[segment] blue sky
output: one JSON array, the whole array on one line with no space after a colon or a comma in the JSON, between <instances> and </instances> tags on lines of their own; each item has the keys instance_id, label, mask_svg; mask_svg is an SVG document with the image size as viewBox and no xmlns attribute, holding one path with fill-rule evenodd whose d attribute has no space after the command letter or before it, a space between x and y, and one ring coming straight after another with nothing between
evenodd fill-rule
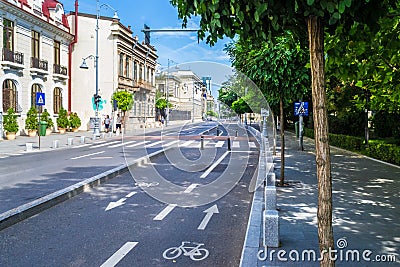
<instances>
[{"instance_id":1,"label":"blue sky","mask_svg":"<svg viewBox=\"0 0 400 267\"><path fill-rule=\"evenodd\" d=\"M159 57L157 61L163 67L167 66L168 59L178 64L196 61L210 61L230 66L229 58L223 50L224 46L232 40L227 39L219 40L215 46L211 47L203 41L197 42L197 32L169 32L167 33L151 33L151 44L157 49L157 53ZM138 35L140 41L144 41L144 35L141 31L146 23L151 29L181 29L181 20L178 19L177 9L172 6L168 0L131 0L127 1L108 0L104 1L100 1L100 4L108 4L118 11L118 17L125 26L131 25L133 32L133 36ZM79 12L94 14L96 13L96 0L81 0L79 3ZM59 0L63 4L66 12L73 11L75 0ZM113 11L104 6L100 11L101 15L113 17ZM188 23L188 28L194 29L198 27L199 18L195 18Z\"/></svg>"}]
</instances>

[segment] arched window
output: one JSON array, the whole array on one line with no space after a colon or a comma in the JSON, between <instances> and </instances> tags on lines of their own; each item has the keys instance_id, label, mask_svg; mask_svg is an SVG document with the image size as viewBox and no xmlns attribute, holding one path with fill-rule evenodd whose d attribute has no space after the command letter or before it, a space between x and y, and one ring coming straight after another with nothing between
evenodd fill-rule
<instances>
[{"instance_id":1,"label":"arched window","mask_svg":"<svg viewBox=\"0 0 400 267\"><path fill-rule=\"evenodd\" d=\"M13 80L8 79L3 82L2 90L3 100L3 112L7 112L8 109L12 107L15 112L19 112L17 108L17 91L16 86Z\"/></svg>"},{"instance_id":2,"label":"arched window","mask_svg":"<svg viewBox=\"0 0 400 267\"><path fill-rule=\"evenodd\" d=\"M55 89L54 87L53 100L53 110L54 114L58 114L60 109L62 106L62 92L61 88L57 87Z\"/></svg>"},{"instance_id":3,"label":"arched window","mask_svg":"<svg viewBox=\"0 0 400 267\"><path fill-rule=\"evenodd\" d=\"M42 113L43 107L44 106L36 106L36 93L41 93L42 91L42 90L39 84L33 84L31 90L31 106L35 107L38 111L40 113Z\"/></svg>"}]
</instances>

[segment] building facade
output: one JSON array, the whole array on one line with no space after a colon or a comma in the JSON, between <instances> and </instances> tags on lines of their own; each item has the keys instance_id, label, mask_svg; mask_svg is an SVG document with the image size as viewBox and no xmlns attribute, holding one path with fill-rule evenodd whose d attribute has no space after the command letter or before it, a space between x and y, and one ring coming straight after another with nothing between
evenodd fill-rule
<instances>
[{"instance_id":1,"label":"building facade","mask_svg":"<svg viewBox=\"0 0 400 267\"><path fill-rule=\"evenodd\" d=\"M95 60L96 52L96 25L98 21L98 90L102 100L99 106L99 115L102 122L107 115L113 118L114 124L117 113L123 113L119 110L115 110L112 99L113 93L122 90L135 94L133 108L125 113L125 126L126 130L137 128L150 127L155 127L155 70L157 55L154 47L140 43L137 37L133 37L131 28L122 24L118 18L114 18L81 13L75 18L75 12L71 12L68 16L72 31L77 34L78 39L73 49L72 58L72 73L73 77L72 84L72 110L78 113L82 120L81 130L90 130L93 126L93 120L95 109L93 98L96 91L96 72ZM82 59L86 59L89 69L81 69Z\"/></svg>"},{"instance_id":2,"label":"building facade","mask_svg":"<svg viewBox=\"0 0 400 267\"><path fill-rule=\"evenodd\" d=\"M0 36L2 47L0 69L0 82L2 89L0 96L0 132L2 136L2 116L10 107L18 114L19 134L25 134L25 124L26 114L32 106L36 107L36 92L45 93L45 105L37 108L40 112L47 108L55 124L57 115L61 107L68 109L70 93L68 84L70 71L68 67L70 52L69 46L75 37L70 33L70 28L64 12L63 5L56 0L0 0L0 25L2 29Z\"/></svg>"},{"instance_id":3,"label":"building facade","mask_svg":"<svg viewBox=\"0 0 400 267\"><path fill-rule=\"evenodd\" d=\"M156 85L158 92L168 100L172 105L169 116L169 120L187 120L198 121L205 118L207 93L205 84L203 82L192 70L175 70L170 72L164 71L159 73L156 78Z\"/></svg>"}]
</instances>

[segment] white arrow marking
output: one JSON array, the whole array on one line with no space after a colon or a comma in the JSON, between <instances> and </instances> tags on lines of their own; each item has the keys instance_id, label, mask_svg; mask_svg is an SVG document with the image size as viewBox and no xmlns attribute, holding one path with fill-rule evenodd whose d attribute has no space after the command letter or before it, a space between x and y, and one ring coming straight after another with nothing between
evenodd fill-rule
<instances>
[{"instance_id":1,"label":"white arrow marking","mask_svg":"<svg viewBox=\"0 0 400 267\"><path fill-rule=\"evenodd\" d=\"M209 222L214 213L219 213L219 211L216 204L202 212L207 213L205 216L197 229L200 230L204 230Z\"/></svg>"},{"instance_id":2,"label":"white arrow marking","mask_svg":"<svg viewBox=\"0 0 400 267\"><path fill-rule=\"evenodd\" d=\"M138 243L139 242L127 242L117 251L105 262L100 266L103 267L112 267L114 266L131 251Z\"/></svg>"},{"instance_id":3,"label":"white arrow marking","mask_svg":"<svg viewBox=\"0 0 400 267\"><path fill-rule=\"evenodd\" d=\"M190 193L200 184L192 184L184 191L182 192L184 193Z\"/></svg>"},{"instance_id":4,"label":"white arrow marking","mask_svg":"<svg viewBox=\"0 0 400 267\"><path fill-rule=\"evenodd\" d=\"M127 198L122 198L117 201L115 202L110 202L106 208L105 211L107 211L111 209L115 208L124 204L126 203L124 202L126 199Z\"/></svg>"},{"instance_id":5,"label":"white arrow marking","mask_svg":"<svg viewBox=\"0 0 400 267\"><path fill-rule=\"evenodd\" d=\"M164 219L177 205L178 204L169 204L165 209L160 212L157 216L153 218L153 220L158 221L160 221Z\"/></svg>"},{"instance_id":6,"label":"white arrow marking","mask_svg":"<svg viewBox=\"0 0 400 267\"><path fill-rule=\"evenodd\" d=\"M122 198L117 201L113 202L110 202L106 208L105 211L107 211L122 205L125 204L125 200L126 202L127 198L129 198L136 194L138 192L133 192L129 193L129 194L125 196L127 197Z\"/></svg>"}]
</instances>

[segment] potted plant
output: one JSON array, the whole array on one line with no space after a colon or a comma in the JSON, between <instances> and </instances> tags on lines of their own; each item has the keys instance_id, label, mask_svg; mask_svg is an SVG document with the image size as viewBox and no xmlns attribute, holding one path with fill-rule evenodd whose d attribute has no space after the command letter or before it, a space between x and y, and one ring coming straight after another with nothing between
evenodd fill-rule
<instances>
[{"instance_id":1,"label":"potted plant","mask_svg":"<svg viewBox=\"0 0 400 267\"><path fill-rule=\"evenodd\" d=\"M45 110L41 113L41 121L43 121L47 122L46 131L46 135L50 135L52 131L53 126L54 128L54 123L49 112L48 113L47 109L43 109Z\"/></svg>"},{"instance_id":2,"label":"potted plant","mask_svg":"<svg viewBox=\"0 0 400 267\"><path fill-rule=\"evenodd\" d=\"M59 129L60 134L64 134L65 133L67 128L69 124L68 116L67 115L67 111L63 108L61 107L59 111L58 118L56 119L57 123L58 131Z\"/></svg>"},{"instance_id":3,"label":"potted plant","mask_svg":"<svg viewBox=\"0 0 400 267\"><path fill-rule=\"evenodd\" d=\"M32 106L27 113L27 117L25 123L25 127L28 131L28 135L31 137L36 136L38 127L38 123L37 112L36 108L33 106Z\"/></svg>"},{"instance_id":4,"label":"potted plant","mask_svg":"<svg viewBox=\"0 0 400 267\"><path fill-rule=\"evenodd\" d=\"M79 127L81 126L81 120L77 114L76 112L72 112L69 117L69 126L70 126L72 131L75 132L77 132Z\"/></svg>"},{"instance_id":5,"label":"potted plant","mask_svg":"<svg viewBox=\"0 0 400 267\"><path fill-rule=\"evenodd\" d=\"M13 108L9 108L7 112L7 115L4 115L3 123L3 127L6 133L6 136L7 140L11 140L15 139L16 135L17 130L18 132L19 126L17 120L17 116L14 111Z\"/></svg>"}]
</instances>

